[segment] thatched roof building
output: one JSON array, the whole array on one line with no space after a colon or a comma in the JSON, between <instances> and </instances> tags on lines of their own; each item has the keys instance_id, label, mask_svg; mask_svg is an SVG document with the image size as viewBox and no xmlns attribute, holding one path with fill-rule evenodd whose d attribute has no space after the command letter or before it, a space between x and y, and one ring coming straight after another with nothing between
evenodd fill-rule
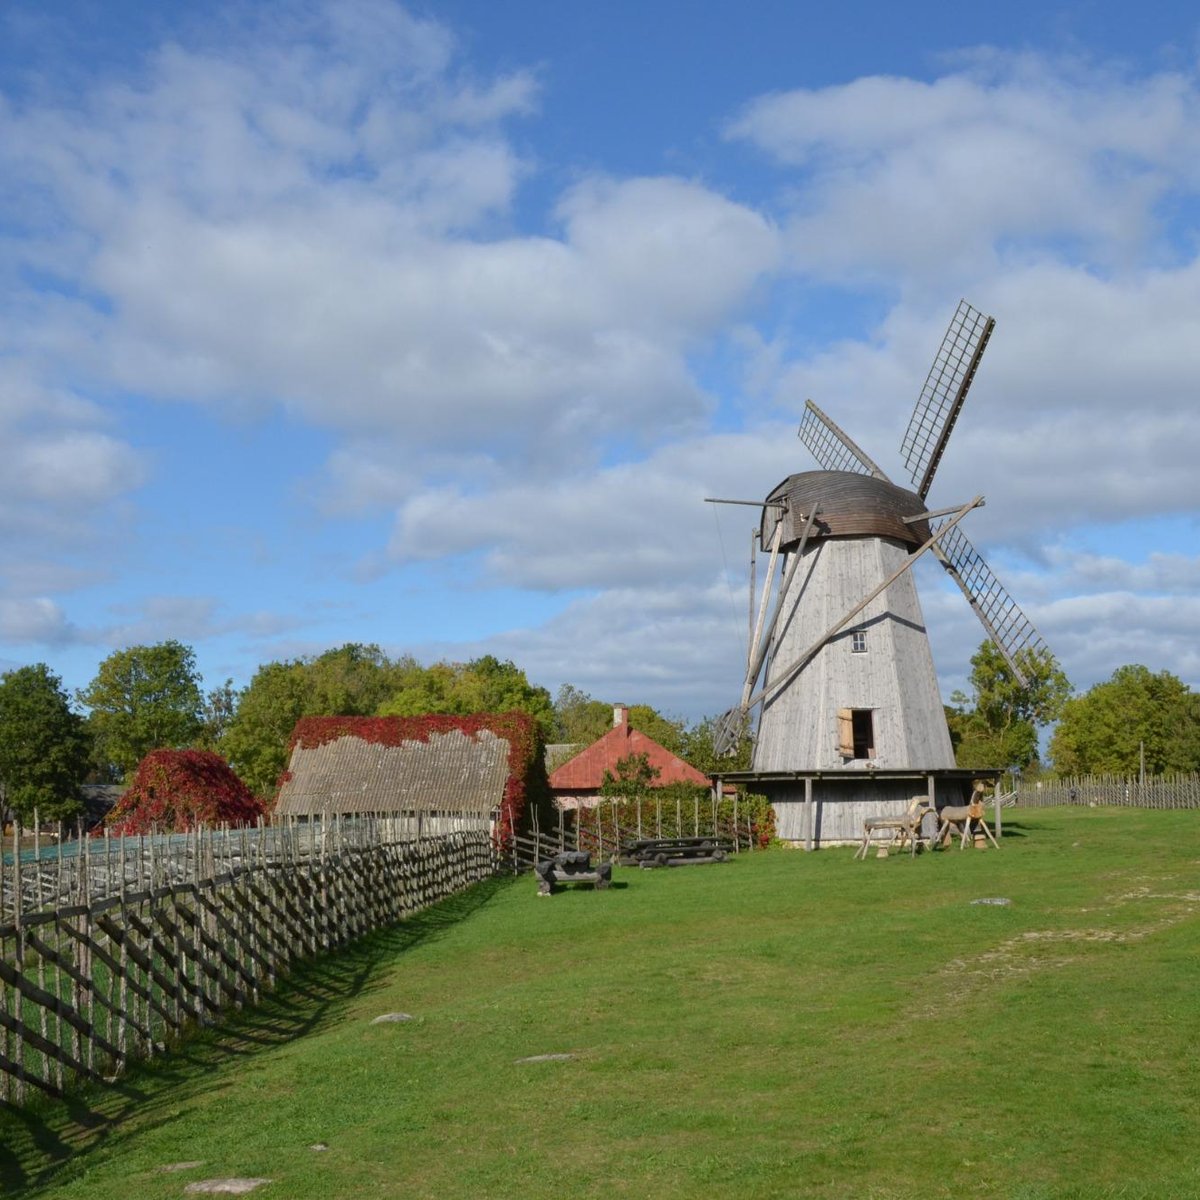
<instances>
[{"instance_id":1,"label":"thatched roof building","mask_svg":"<svg viewBox=\"0 0 1200 1200\"><path fill-rule=\"evenodd\" d=\"M364 815L416 819L426 828L496 825L502 833L523 827L548 797L541 744L535 720L524 713L363 718L339 717L301 719L293 734L289 765L280 784L275 813L282 816Z\"/></svg>"}]
</instances>

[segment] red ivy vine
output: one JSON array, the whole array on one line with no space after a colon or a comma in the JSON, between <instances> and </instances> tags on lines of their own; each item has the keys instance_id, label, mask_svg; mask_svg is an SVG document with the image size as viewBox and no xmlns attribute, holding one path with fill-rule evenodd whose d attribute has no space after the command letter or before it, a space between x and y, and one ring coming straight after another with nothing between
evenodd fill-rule
<instances>
[{"instance_id":1,"label":"red ivy vine","mask_svg":"<svg viewBox=\"0 0 1200 1200\"><path fill-rule=\"evenodd\" d=\"M156 832L185 832L198 827L237 826L255 823L265 812L264 805L219 755L209 751L164 749L151 752L140 762L130 786L107 816L105 824L115 835L134 835Z\"/></svg>"},{"instance_id":2,"label":"red ivy vine","mask_svg":"<svg viewBox=\"0 0 1200 1200\"><path fill-rule=\"evenodd\" d=\"M508 742L508 776L495 833L496 841L507 848L530 805L539 805L549 797L540 730L534 718L524 712L512 711L503 713L466 715L434 714L406 717L395 716L373 717L334 716L302 718L296 723L289 746L289 759L294 748L314 749L345 736L383 746L399 746L407 742L428 743L430 736L458 731L472 738L485 730ZM281 777L280 785L291 776L286 770Z\"/></svg>"}]
</instances>

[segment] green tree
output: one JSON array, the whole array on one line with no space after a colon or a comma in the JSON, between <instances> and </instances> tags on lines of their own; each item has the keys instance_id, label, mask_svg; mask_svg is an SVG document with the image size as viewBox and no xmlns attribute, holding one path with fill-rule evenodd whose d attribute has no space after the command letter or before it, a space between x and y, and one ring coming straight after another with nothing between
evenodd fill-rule
<instances>
[{"instance_id":1,"label":"green tree","mask_svg":"<svg viewBox=\"0 0 1200 1200\"><path fill-rule=\"evenodd\" d=\"M388 698L404 692L412 699L428 672L410 657L391 662L376 644L349 643L313 657L266 664L260 668L238 698L236 711L221 739L220 748L241 777L258 796L269 796L286 766L289 741L297 720L307 716L370 716L378 712ZM428 706L411 708L412 713L455 710ZM435 704L437 696L427 688L422 699Z\"/></svg>"},{"instance_id":2,"label":"green tree","mask_svg":"<svg viewBox=\"0 0 1200 1200\"><path fill-rule=\"evenodd\" d=\"M608 769L604 770L600 791L601 796L631 803L642 799L654 786L654 782L660 774L659 769L650 765L648 755L644 753L633 753L618 760L615 774Z\"/></svg>"},{"instance_id":3,"label":"green tree","mask_svg":"<svg viewBox=\"0 0 1200 1200\"><path fill-rule=\"evenodd\" d=\"M82 716L73 711L60 679L41 663L0 675L0 785L5 803L28 822L37 808L39 819L66 820L81 810L79 786L87 774L91 747Z\"/></svg>"},{"instance_id":4,"label":"green tree","mask_svg":"<svg viewBox=\"0 0 1200 1200\"><path fill-rule=\"evenodd\" d=\"M560 687L554 701L554 708L556 724L555 735L557 740L566 743L589 745L607 732L612 726L612 706L596 699L568 683Z\"/></svg>"},{"instance_id":5,"label":"green tree","mask_svg":"<svg viewBox=\"0 0 1200 1200\"><path fill-rule=\"evenodd\" d=\"M232 678L227 678L223 684L207 692L204 696L201 715L201 729L197 739L197 746L202 749L215 752L220 750L222 740L236 712L238 693L234 687Z\"/></svg>"},{"instance_id":6,"label":"green tree","mask_svg":"<svg viewBox=\"0 0 1200 1200\"><path fill-rule=\"evenodd\" d=\"M161 748L182 748L193 744L202 732L203 699L193 650L173 639L151 646L139 645L112 653L101 663L97 674L87 688L77 692L77 700L90 710L88 721L101 763L112 764L122 775L132 770L148 751Z\"/></svg>"},{"instance_id":7,"label":"green tree","mask_svg":"<svg viewBox=\"0 0 1200 1200\"><path fill-rule=\"evenodd\" d=\"M741 737L734 752L718 757L714 750L713 737L718 717L705 717L685 731L681 755L689 764L705 774L715 774L732 771L750 770L753 745L753 740L748 731Z\"/></svg>"},{"instance_id":8,"label":"green tree","mask_svg":"<svg viewBox=\"0 0 1200 1200\"><path fill-rule=\"evenodd\" d=\"M465 714L481 712L522 711L538 720L544 739L553 738L557 718L549 691L529 682L524 671L511 662L486 655L466 663L436 663L426 669L410 658L398 665L395 690L379 709L380 714L408 716L435 713Z\"/></svg>"},{"instance_id":9,"label":"green tree","mask_svg":"<svg viewBox=\"0 0 1200 1200\"><path fill-rule=\"evenodd\" d=\"M645 734L672 753L682 757L685 742L686 726L685 721L666 717L651 706L635 704L629 707L629 723L631 727Z\"/></svg>"},{"instance_id":10,"label":"green tree","mask_svg":"<svg viewBox=\"0 0 1200 1200\"><path fill-rule=\"evenodd\" d=\"M1027 648L1016 656L1026 682L1020 682L1006 660L990 640L985 640L971 660L972 698L956 692L946 713L958 765L965 768L1005 767L1015 765L1026 768L1038 758L1038 728L1056 721L1071 691L1071 685L1052 654Z\"/></svg>"},{"instance_id":11,"label":"green tree","mask_svg":"<svg viewBox=\"0 0 1200 1200\"><path fill-rule=\"evenodd\" d=\"M266 663L256 671L250 683L239 695L236 711L222 737L221 750L234 769L256 795L266 796L270 794L286 764L288 743L297 720L306 715L319 715L309 712L310 693L304 662L296 661Z\"/></svg>"},{"instance_id":12,"label":"green tree","mask_svg":"<svg viewBox=\"0 0 1200 1200\"><path fill-rule=\"evenodd\" d=\"M1119 667L1110 679L1067 702L1048 749L1056 774L1136 774L1139 769L1143 746L1148 774L1200 771L1200 696L1177 677L1165 670L1156 674L1140 664Z\"/></svg>"},{"instance_id":13,"label":"green tree","mask_svg":"<svg viewBox=\"0 0 1200 1200\"><path fill-rule=\"evenodd\" d=\"M397 665L391 662L376 644L347 643L304 662L309 692L307 715L374 715L393 690L397 674Z\"/></svg>"}]
</instances>

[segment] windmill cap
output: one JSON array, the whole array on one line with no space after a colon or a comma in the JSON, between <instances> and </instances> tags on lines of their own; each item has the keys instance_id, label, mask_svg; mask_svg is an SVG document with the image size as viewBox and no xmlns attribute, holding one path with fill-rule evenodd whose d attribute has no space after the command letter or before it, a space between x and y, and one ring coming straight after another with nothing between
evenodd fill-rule
<instances>
[{"instance_id":1,"label":"windmill cap","mask_svg":"<svg viewBox=\"0 0 1200 1200\"><path fill-rule=\"evenodd\" d=\"M913 547L920 545L931 536L928 520L906 523L904 519L927 511L927 505L915 492L874 476L842 471L809 471L788 476L768 495L760 529L761 548L770 549L777 520L783 520L782 550L800 541L809 512L818 506L819 512L810 534L810 540L828 537L882 537L895 539ZM781 501L784 508L775 507Z\"/></svg>"}]
</instances>

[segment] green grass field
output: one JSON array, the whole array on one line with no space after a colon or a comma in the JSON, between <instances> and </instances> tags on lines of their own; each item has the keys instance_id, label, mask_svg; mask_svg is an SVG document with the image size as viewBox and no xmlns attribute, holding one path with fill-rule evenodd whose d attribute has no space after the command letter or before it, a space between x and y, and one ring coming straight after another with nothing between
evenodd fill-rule
<instances>
[{"instance_id":1,"label":"green grass field","mask_svg":"<svg viewBox=\"0 0 1200 1200\"><path fill-rule=\"evenodd\" d=\"M8 1194L130 1200L181 1196L190 1181L233 1175L271 1178L255 1197L725 1197L1200 1197L1200 813L1078 809L1009 813L1003 849L851 861L851 850L754 853L724 866L651 872L618 869L614 889L537 898L531 877L491 883L300 973L263 1008L74 1103L0 1116L0 1183ZM398 1010L412 1021L372 1026L372 1017ZM523 1057L558 1053L573 1060L517 1063ZM1008 897L1010 906L971 905L982 897Z\"/></svg>"}]
</instances>

